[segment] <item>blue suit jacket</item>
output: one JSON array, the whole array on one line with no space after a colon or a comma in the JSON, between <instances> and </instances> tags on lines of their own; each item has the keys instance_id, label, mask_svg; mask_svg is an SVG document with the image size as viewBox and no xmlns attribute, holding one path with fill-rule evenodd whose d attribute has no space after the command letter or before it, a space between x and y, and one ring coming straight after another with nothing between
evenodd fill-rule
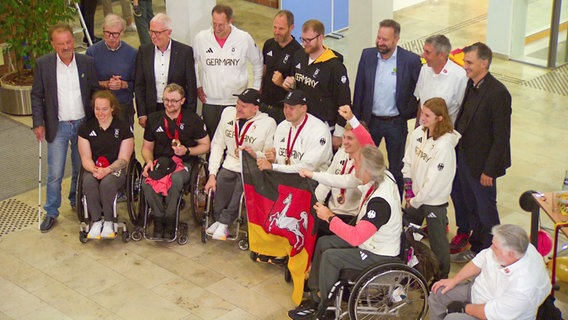
<instances>
[{"instance_id":1,"label":"blue suit jacket","mask_svg":"<svg viewBox=\"0 0 568 320\"><path fill-rule=\"evenodd\" d=\"M405 119L410 119L415 117L417 112L418 102L414 95L415 86L420 72L421 64L420 57L416 54L402 48L398 46L397 57L397 69L396 74L397 78L395 99L397 108L401 117ZM378 49L376 47L363 49L358 68L354 91L353 108L354 114L361 120L369 124L372 116L372 110L375 81L378 59Z\"/></svg>"},{"instance_id":2,"label":"blue suit jacket","mask_svg":"<svg viewBox=\"0 0 568 320\"><path fill-rule=\"evenodd\" d=\"M52 52L43 56L36 60L36 66L34 70L34 81L31 92L33 127L45 126L45 140L51 144L56 136L59 122L58 115L57 81L56 72L57 60L56 53ZM98 79L93 58L81 54L75 53L75 58L79 76L79 81L82 99L87 120L93 116L93 109L90 102L91 96L98 88Z\"/></svg>"}]
</instances>

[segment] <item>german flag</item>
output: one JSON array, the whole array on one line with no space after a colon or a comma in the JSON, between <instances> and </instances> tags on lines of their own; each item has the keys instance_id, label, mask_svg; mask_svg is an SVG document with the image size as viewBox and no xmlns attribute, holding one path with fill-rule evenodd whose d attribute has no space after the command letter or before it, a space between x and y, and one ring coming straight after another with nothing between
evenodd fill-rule
<instances>
[{"instance_id":1,"label":"german flag","mask_svg":"<svg viewBox=\"0 0 568 320\"><path fill-rule=\"evenodd\" d=\"M296 174L284 173L273 171L259 171L255 159L246 152L241 152L242 174L248 218L250 250L262 255L282 257L289 256L288 265L294 285L292 299L298 306L302 298L305 276L311 261L316 239L315 224L317 220L313 205L317 201L314 195L314 191L317 184L314 180L303 178Z\"/></svg>"}]
</instances>

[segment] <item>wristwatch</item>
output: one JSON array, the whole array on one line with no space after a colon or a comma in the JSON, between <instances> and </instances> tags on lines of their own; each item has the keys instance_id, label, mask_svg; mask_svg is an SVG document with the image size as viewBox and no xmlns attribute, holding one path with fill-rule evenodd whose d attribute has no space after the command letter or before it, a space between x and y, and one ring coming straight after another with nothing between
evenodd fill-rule
<instances>
[{"instance_id":1,"label":"wristwatch","mask_svg":"<svg viewBox=\"0 0 568 320\"><path fill-rule=\"evenodd\" d=\"M330 215L332 216L329 216L327 220L329 224L330 222L331 224L332 219L337 216L333 215Z\"/></svg>"}]
</instances>

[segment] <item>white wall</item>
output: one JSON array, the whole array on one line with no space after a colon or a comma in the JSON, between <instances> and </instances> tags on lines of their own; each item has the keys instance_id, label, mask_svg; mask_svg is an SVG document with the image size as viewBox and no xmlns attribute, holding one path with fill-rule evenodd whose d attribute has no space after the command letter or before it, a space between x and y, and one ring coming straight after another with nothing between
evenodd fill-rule
<instances>
[{"instance_id":1,"label":"white wall","mask_svg":"<svg viewBox=\"0 0 568 320\"><path fill-rule=\"evenodd\" d=\"M191 45L195 35L200 31L209 28L211 25L211 10L216 4L216 0L172 0L170 1L166 1L166 13L173 19L173 27L172 38L186 44Z\"/></svg>"}]
</instances>

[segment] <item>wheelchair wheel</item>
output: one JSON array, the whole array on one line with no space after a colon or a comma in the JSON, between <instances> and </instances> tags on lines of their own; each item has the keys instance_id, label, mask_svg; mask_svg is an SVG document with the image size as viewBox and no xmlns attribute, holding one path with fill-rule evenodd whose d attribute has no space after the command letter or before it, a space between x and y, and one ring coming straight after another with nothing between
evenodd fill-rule
<instances>
[{"instance_id":1,"label":"wheelchair wheel","mask_svg":"<svg viewBox=\"0 0 568 320\"><path fill-rule=\"evenodd\" d=\"M192 215L195 221L199 226L203 225L205 218L205 214L207 202L207 194L205 191L205 185L209 176L207 168L208 164L205 160L200 158L196 163L192 169L191 176L191 183L190 202L192 206Z\"/></svg>"},{"instance_id":2,"label":"wheelchair wheel","mask_svg":"<svg viewBox=\"0 0 568 320\"><path fill-rule=\"evenodd\" d=\"M240 250L245 251L249 249L249 247L248 238L242 238L244 239L240 239L238 243L238 246Z\"/></svg>"},{"instance_id":3,"label":"wheelchair wheel","mask_svg":"<svg viewBox=\"0 0 568 320\"><path fill-rule=\"evenodd\" d=\"M127 207L131 223L136 226L140 224L140 215L143 211L140 207L141 202L140 200L142 192L141 190L142 176L142 167L140 163L135 159L131 159L128 166L127 173L127 186L126 190L127 196Z\"/></svg>"},{"instance_id":4,"label":"wheelchair wheel","mask_svg":"<svg viewBox=\"0 0 568 320\"><path fill-rule=\"evenodd\" d=\"M140 230L136 229L131 233L130 238L135 241L139 241L142 240L143 236L142 232Z\"/></svg>"},{"instance_id":5,"label":"wheelchair wheel","mask_svg":"<svg viewBox=\"0 0 568 320\"><path fill-rule=\"evenodd\" d=\"M394 317L401 317L407 319L423 319L426 315L428 308L428 287L426 281L418 271L402 263L388 263L375 266L369 269L358 278L353 287L348 306L350 319L390 319Z\"/></svg>"},{"instance_id":6,"label":"wheelchair wheel","mask_svg":"<svg viewBox=\"0 0 568 320\"><path fill-rule=\"evenodd\" d=\"M83 176L85 171L81 166L78 176L77 180L76 195L76 211L79 222L87 222L87 219L85 218L83 200L82 202L83 195L82 188L83 190L82 184Z\"/></svg>"}]
</instances>

